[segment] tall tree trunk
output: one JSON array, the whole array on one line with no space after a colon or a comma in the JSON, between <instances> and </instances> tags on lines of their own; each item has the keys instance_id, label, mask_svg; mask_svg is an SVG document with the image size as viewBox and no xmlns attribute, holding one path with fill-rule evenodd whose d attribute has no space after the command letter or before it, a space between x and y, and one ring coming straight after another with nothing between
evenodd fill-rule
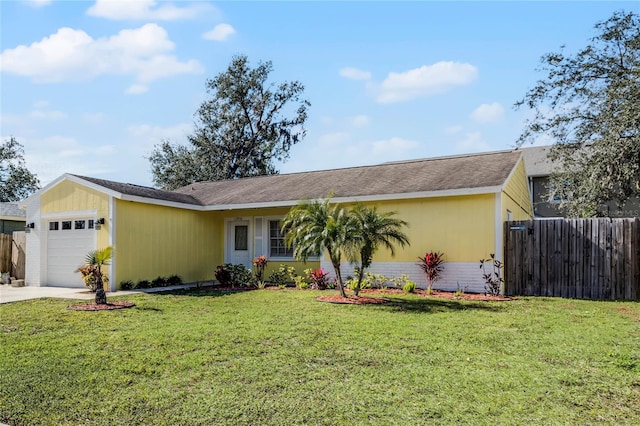
<instances>
[{"instance_id":1,"label":"tall tree trunk","mask_svg":"<svg viewBox=\"0 0 640 426\"><path fill-rule=\"evenodd\" d=\"M333 264L334 270L336 274L337 280L337 285L340 292L341 296L347 298L344 288L342 280L340 266L340 262L336 263L332 262Z\"/></svg>"}]
</instances>

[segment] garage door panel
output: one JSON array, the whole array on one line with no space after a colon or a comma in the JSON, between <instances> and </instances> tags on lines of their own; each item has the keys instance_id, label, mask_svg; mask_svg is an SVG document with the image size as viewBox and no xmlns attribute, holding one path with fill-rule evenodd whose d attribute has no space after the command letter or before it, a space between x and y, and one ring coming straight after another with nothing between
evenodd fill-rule
<instances>
[{"instance_id":1,"label":"garage door panel","mask_svg":"<svg viewBox=\"0 0 640 426\"><path fill-rule=\"evenodd\" d=\"M47 236L47 284L54 286L77 287L84 287L80 274L74 272L77 268L83 264L87 253L96 249L96 231L92 229L66 229L64 230L49 230ZM83 220L82 218L64 219L65 220Z\"/></svg>"}]
</instances>

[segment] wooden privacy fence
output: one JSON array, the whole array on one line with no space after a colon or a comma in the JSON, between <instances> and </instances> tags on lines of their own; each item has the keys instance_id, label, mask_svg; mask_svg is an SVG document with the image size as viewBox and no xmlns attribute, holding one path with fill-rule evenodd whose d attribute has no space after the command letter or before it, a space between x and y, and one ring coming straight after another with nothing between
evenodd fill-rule
<instances>
[{"instance_id":1,"label":"wooden privacy fence","mask_svg":"<svg viewBox=\"0 0 640 426\"><path fill-rule=\"evenodd\" d=\"M640 218L626 219L569 219L505 222L505 248L504 252L505 294L512 295L551 296L585 299L640 300Z\"/></svg>"},{"instance_id":2,"label":"wooden privacy fence","mask_svg":"<svg viewBox=\"0 0 640 426\"><path fill-rule=\"evenodd\" d=\"M0 272L10 272L10 275L18 279L25 279L25 253L26 237L24 232L14 232L13 235L9 234L0 234Z\"/></svg>"}]
</instances>

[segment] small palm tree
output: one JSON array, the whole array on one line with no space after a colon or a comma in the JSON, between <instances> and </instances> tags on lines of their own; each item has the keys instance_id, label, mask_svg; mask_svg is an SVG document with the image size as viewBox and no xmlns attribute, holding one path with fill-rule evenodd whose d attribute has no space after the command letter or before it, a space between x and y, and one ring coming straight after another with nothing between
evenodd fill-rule
<instances>
[{"instance_id":1,"label":"small palm tree","mask_svg":"<svg viewBox=\"0 0 640 426\"><path fill-rule=\"evenodd\" d=\"M379 212L376 207L367 207L361 204L357 204L350 213L355 223L356 227L355 233L349 241L349 252L351 260L355 261L358 257L361 263L357 266L358 278L354 292L357 297L359 293L365 270L371 266L373 255L381 246L389 250L391 255L395 256L394 244L398 244L402 246L409 245L409 240L406 234L402 232L402 228L408 225L406 221L394 217L397 212Z\"/></svg>"},{"instance_id":2,"label":"small palm tree","mask_svg":"<svg viewBox=\"0 0 640 426\"><path fill-rule=\"evenodd\" d=\"M78 268L77 272L80 272L86 285L92 290L96 292L95 301L98 304L106 303L106 295L104 291L104 282L108 281L108 277L102 273L102 267L108 265L113 256L113 248L109 246L102 249L95 250L88 253L85 257L85 263L82 267Z\"/></svg>"},{"instance_id":3,"label":"small palm tree","mask_svg":"<svg viewBox=\"0 0 640 426\"><path fill-rule=\"evenodd\" d=\"M344 208L329 204L330 196L321 201L302 201L292 208L282 222L282 232L286 235L285 242L288 247L294 246L294 256L297 260L306 261L309 257L320 256L325 248L328 253L337 279L336 283L342 297L346 297L340 269L342 254L348 244L349 238L353 235L356 228L354 221Z\"/></svg>"}]
</instances>

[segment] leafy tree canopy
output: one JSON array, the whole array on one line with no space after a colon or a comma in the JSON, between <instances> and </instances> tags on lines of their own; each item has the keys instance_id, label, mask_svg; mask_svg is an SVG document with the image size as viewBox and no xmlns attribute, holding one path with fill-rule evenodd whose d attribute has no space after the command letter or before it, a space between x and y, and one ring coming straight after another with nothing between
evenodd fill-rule
<instances>
[{"instance_id":1,"label":"leafy tree canopy","mask_svg":"<svg viewBox=\"0 0 640 426\"><path fill-rule=\"evenodd\" d=\"M291 146L301 141L307 135L304 125L310 103L302 98L304 87L299 81L287 82L276 85L267 81L273 69L271 62L259 62L255 68L251 68L246 56L238 55L233 58L227 70L206 82L207 92L212 97L203 102L195 115L195 132L188 137L188 146L176 145L166 140L154 149L149 159L152 166L153 179L156 185L165 189L173 189L196 182L229 179L278 173L274 162L286 160Z\"/></svg>"},{"instance_id":2,"label":"leafy tree canopy","mask_svg":"<svg viewBox=\"0 0 640 426\"><path fill-rule=\"evenodd\" d=\"M24 157L24 151L23 146L13 137L0 144L0 202L14 202L23 199L39 188L39 181L35 174L31 173L26 167Z\"/></svg>"},{"instance_id":3,"label":"leafy tree canopy","mask_svg":"<svg viewBox=\"0 0 640 426\"><path fill-rule=\"evenodd\" d=\"M551 176L554 195L563 200L561 206L572 216L595 216L603 213L598 207L610 200L622 204L630 197L640 195L640 16L632 12L618 11L607 20L594 25L597 33L587 46L573 55L550 53L542 56L540 70L546 74L515 107L525 106L534 110L535 114L528 122L518 141L519 146L541 136L550 137L554 142L549 157L559 165L558 171Z\"/></svg>"}]
</instances>

